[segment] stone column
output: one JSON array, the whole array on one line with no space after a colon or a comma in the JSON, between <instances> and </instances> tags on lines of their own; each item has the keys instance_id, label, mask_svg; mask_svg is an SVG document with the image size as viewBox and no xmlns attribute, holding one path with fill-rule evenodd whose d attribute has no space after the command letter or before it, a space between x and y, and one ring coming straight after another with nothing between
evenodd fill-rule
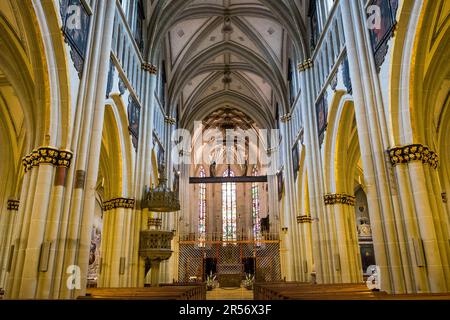
<instances>
[{"instance_id":1,"label":"stone column","mask_svg":"<svg viewBox=\"0 0 450 320\"><path fill-rule=\"evenodd\" d=\"M287 280L293 280L295 271L294 264L295 266L295 255L296 255L293 236L294 225L292 223L293 219L296 215L296 207L293 176L293 171L291 151L291 135L289 123L291 115L287 114L281 118L282 139L283 147L282 147L284 162L283 176L284 180L284 202L281 223L281 236L284 243L284 256L285 265L284 272Z\"/></svg>"},{"instance_id":2,"label":"stone column","mask_svg":"<svg viewBox=\"0 0 450 320\"><path fill-rule=\"evenodd\" d=\"M36 294L36 298L47 299L54 295L53 288L54 281L59 278L60 274L56 264L55 263L58 251L58 240L60 236L60 221L63 213L64 197L66 190L66 182L69 171L70 162L73 156L71 151L65 150L60 150L59 153L68 158L68 163L64 166L60 166L56 168L53 184L53 191L49 202L50 204L47 215L46 228L44 238L46 243L49 247L48 252L49 257L48 262L48 266L45 271L40 273L38 287Z\"/></svg>"},{"instance_id":3,"label":"stone column","mask_svg":"<svg viewBox=\"0 0 450 320\"><path fill-rule=\"evenodd\" d=\"M10 269L10 262L12 259L13 231L19 209L20 201L13 199L9 199L6 205L6 209L4 212L4 217L2 217L1 233L0 252L0 287L4 288L6 283L5 282L7 274Z\"/></svg>"},{"instance_id":4,"label":"stone column","mask_svg":"<svg viewBox=\"0 0 450 320\"><path fill-rule=\"evenodd\" d=\"M147 62L141 67L146 71L145 76L145 92L141 132L142 132L139 147L140 153L137 162L135 193L136 199L142 199L144 196L144 189L153 187L150 184L152 169L152 156L153 134L154 125L155 97L154 95L157 81L157 67ZM139 245L139 232L147 227L147 220L149 216L148 208L142 208L140 204L140 200L138 200L138 205L133 215L132 226L132 234L133 240L130 250L133 255L133 259L131 271L132 282L133 286L143 287L145 278L145 262L143 258L139 257L138 253Z\"/></svg>"},{"instance_id":5,"label":"stone column","mask_svg":"<svg viewBox=\"0 0 450 320\"><path fill-rule=\"evenodd\" d=\"M362 25L361 11L358 7L358 3L350 0L342 0L340 4L342 13L350 75L352 80L352 85L358 134L360 141L361 154L364 170L364 179L366 183L371 224L373 231L374 247L377 264L380 268L382 282L381 289L388 292L402 293L406 291L404 274L402 269L401 254L396 227L394 208L390 192L390 183L386 166L385 153L387 141L385 131L385 121L380 103L379 92L375 92L374 87L377 80L373 76L373 67L369 65L368 57L372 55L369 45L364 41L365 29Z\"/></svg>"},{"instance_id":6,"label":"stone column","mask_svg":"<svg viewBox=\"0 0 450 320\"><path fill-rule=\"evenodd\" d=\"M313 98L313 63L309 58L302 63L299 64L298 69L300 73L301 100L304 107L302 109L302 117L304 121L304 136L306 155L306 166L308 174L308 182L310 213L312 221L312 249L314 260L314 271L318 283L332 283L334 276L330 237L331 233L325 226L327 219L326 212L323 201L323 184L319 142L317 137L318 133L316 122L315 109L315 102Z\"/></svg>"},{"instance_id":7,"label":"stone column","mask_svg":"<svg viewBox=\"0 0 450 320\"><path fill-rule=\"evenodd\" d=\"M299 230L301 234L300 240L304 246L304 254L302 257L302 274L299 281L305 282L314 281L316 280L311 278L311 274L313 263L312 239L312 235L311 231L312 227L312 219L309 214L305 214L297 217L297 222L299 225Z\"/></svg>"},{"instance_id":8,"label":"stone column","mask_svg":"<svg viewBox=\"0 0 450 320\"><path fill-rule=\"evenodd\" d=\"M102 266L100 282L103 287L124 287L128 286L128 282L127 270L129 267L129 261L133 256L128 255L126 250L131 240L126 238L126 234L127 226L126 227L127 216L132 215L135 204L135 200L126 198L116 198L103 203L104 222L103 229L102 258Z\"/></svg>"},{"instance_id":9,"label":"stone column","mask_svg":"<svg viewBox=\"0 0 450 320\"><path fill-rule=\"evenodd\" d=\"M440 215L444 210L441 199L436 199L433 189L433 180L437 178L436 169L438 165L438 158L436 153L427 147L420 144L413 144L389 149L390 160L396 173L402 202L408 205L403 214L405 227L409 241L408 248L413 259L411 267L415 285L414 290L424 292L446 292L450 286L449 254L447 220Z\"/></svg>"},{"instance_id":10,"label":"stone column","mask_svg":"<svg viewBox=\"0 0 450 320\"><path fill-rule=\"evenodd\" d=\"M95 26L92 35L92 43L87 60L86 69L89 73L86 79L89 83L83 96L78 97L84 102L84 112L80 124L81 128L80 135L76 145L77 149L75 163L76 170L75 187L72 198L69 225L67 232L67 238L72 240L67 241L63 267L64 270L74 265L79 267L81 272L81 289L72 290L65 285L65 281L61 281L60 297L71 298L84 294L87 279L86 279L90 246L90 239L95 203L95 189L97 180L101 141L103 128L105 101L105 96L111 49L112 33L114 21L115 5L106 2L99 2L96 8Z\"/></svg>"},{"instance_id":11,"label":"stone column","mask_svg":"<svg viewBox=\"0 0 450 320\"><path fill-rule=\"evenodd\" d=\"M357 283L362 282L362 272L359 261L360 257L357 249L358 245L356 232L356 228L353 223L354 219L354 211L352 210L355 204L355 197L347 194L327 194L325 197L325 204L332 207L331 212L335 217L337 246L339 255L336 258L337 268L340 274L342 283Z\"/></svg>"},{"instance_id":12,"label":"stone column","mask_svg":"<svg viewBox=\"0 0 450 320\"><path fill-rule=\"evenodd\" d=\"M50 200L55 194L55 187L53 187L53 178L57 166L70 166L71 153L64 152L52 147L40 147L35 150L23 160L26 171L22 187L21 195L26 199L23 207L19 207L19 216L14 233L14 254L6 292L7 298L18 299L32 299L39 295L39 282L43 272L47 272L49 268L51 241L46 241L47 226L52 217L48 216Z\"/></svg>"},{"instance_id":13,"label":"stone column","mask_svg":"<svg viewBox=\"0 0 450 320\"><path fill-rule=\"evenodd\" d=\"M150 260L151 268L151 286L154 287L158 285L159 283L159 277L161 261L158 259L154 259L156 260Z\"/></svg>"}]
</instances>

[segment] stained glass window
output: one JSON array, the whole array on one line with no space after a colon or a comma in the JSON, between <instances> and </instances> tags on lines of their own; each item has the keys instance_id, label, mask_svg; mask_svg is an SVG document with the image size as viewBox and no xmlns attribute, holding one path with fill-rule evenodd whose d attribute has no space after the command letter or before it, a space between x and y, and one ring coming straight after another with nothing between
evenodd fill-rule
<instances>
[{"instance_id":1,"label":"stained glass window","mask_svg":"<svg viewBox=\"0 0 450 320\"><path fill-rule=\"evenodd\" d=\"M223 235L223 241L237 241L236 210L236 183L232 182L222 183L222 213ZM235 175L233 171L227 169L222 176L227 177L234 177Z\"/></svg>"},{"instance_id":2,"label":"stained glass window","mask_svg":"<svg viewBox=\"0 0 450 320\"><path fill-rule=\"evenodd\" d=\"M202 182L199 186L199 223L198 228L200 245L204 247L204 242L206 239L206 184ZM203 178L206 177L205 169L201 166L199 176Z\"/></svg>"},{"instance_id":3,"label":"stained glass window","mask_svg":"<svg viewBox=\"0 0 450 320\"><path fill-rule=\"evenodd\" d=\"M253 181L251 190L252 198L252 214L253 230L253 234L254 240L258 241L261 240L261 234L260 213L260 206L259 191L259 187L257 183ZM258 172L256 167L254 167L253 170L252 175L257 177L258 173Z\"/></svg>"}]
</instances>

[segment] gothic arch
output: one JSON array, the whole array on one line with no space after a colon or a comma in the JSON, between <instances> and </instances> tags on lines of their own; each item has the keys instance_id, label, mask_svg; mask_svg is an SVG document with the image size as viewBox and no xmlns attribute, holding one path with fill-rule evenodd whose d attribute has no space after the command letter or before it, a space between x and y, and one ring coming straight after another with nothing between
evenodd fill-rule
<instances>
[{"instance_id":1,"label":"gothic arch","mask_svg":"<svg viewBox=\"0 0 450 320\"><path fill-rule=\"evenodd\" d=\"M328 120L328 124L326 134L324 141L324 151L323 155L324 159L325 180L326 184L325 189L328 192L351 192L353 188L346 190L348 186L345 179L349 165L344 159L349 151L349 141L347 141L349 132L343 132L351 128L354 117L353 99L343 91L337 91L334 95L329 109Z\"/></svg>"},{"instance_id":2,"label":"gothic arch","mask_svg":"<svg viewBox=\"0 0 450 320\"><path fill-rule=\"evenodd\" d=\"M102 141L100 157L100 171L103 175L106 184L104 197L106 201L118 197L128 197L132 195L133 159L133 148L130 135L128 129L128 119L126 113L126 108L120 95L112 94L112 99L108 100L105 106L105 118L102 136Z\"/></svg>"},{"instance_id":3,"label":"gothic arch","mask_svg":"<svg viewBox=\"0 0 450 320\"><path fill-rule=\"evenodd\" d=\"M422 3L414 1L405 1L400 11L398 30L394 41L390 74L392 75L390 80L391 94L390 98L392 107L390 111L394 145L400 145L414 143L422 143L434 149L438 145L437 129L445 106L444 99L435 99L440 96L446 96L450 89L448 80L450 76L450 67L446 61L447 54L450 49L450 25L449 12L445 11L445 1L426 1Z\"/></svg>"},{"instance_id":4,"label":"gothic arch","mask_svg":"<svg viewBox=\"0 0 450 320\"><path fill-rule=\"evenodd\" d=\"M195 106L188 115L184 115L180 122L182 128L184 125L187 129L192 131L194 125L194 121L198 119L203 119L205 115L209 114L220 108L225 104L229 104L231 106L239 106L240 110L247 114L251 114L258 127L270 129L274 128L275 119L270 119L270 116L266 113L253 101L247 97L238 95L233 95L223 92L208 97Z\"/></svg>"}]
</instances>

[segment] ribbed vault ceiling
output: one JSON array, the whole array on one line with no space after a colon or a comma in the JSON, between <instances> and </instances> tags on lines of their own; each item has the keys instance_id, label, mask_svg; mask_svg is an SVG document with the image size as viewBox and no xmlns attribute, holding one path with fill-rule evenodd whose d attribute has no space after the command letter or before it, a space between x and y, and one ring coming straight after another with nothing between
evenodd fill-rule
<instances>
[{"instance_id":1,"label":"ribbed vault ceiling","mask_svg":"<svg viewBox=\"0 0 450 320\"><path fill-rule=\"evenodd\" d=\"M264 116L265 124L259 123L260 127L274 122L277 102L281 109L288 109L287 94L287 80L288 66L293 50L299 50L298 41L292 41L292 35L302 38L300 29L304 26L301 18L305 13L306 1L258 0L204 0L182 1L155 1L152 7L154 13L161 12L160 25L155 22L149 26L149 38L157 38L159 32L164 32L163 48L168 86L168 104L172 109L178 105L180 119L199 120L204 119L192 119L191 113L195 110L204 117L214 110L231 108L238 110L246 106L246 110L240 110L252 116L254 112ZM282 14L286 14L286 21L280 20ZM199 105L203 108L203 112L198 112Z\"/></svg>"}]
</instances>

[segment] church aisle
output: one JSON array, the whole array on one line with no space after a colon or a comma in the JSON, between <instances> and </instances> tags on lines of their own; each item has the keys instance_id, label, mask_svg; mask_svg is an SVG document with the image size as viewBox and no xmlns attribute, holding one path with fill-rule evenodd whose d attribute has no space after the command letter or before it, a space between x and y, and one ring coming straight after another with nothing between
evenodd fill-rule
<instances>
[{"instance_id":1,"label":"church aisle","mask_svg":"<svg viewBox=\"0 0 450 320\"><path fill-rule=\"evenodd\" d=\"M207 291L207 300L253 300L253 292L254 291L243 288L229 289L217 288L211 291Z\"/></svg>"}]
</instances>

